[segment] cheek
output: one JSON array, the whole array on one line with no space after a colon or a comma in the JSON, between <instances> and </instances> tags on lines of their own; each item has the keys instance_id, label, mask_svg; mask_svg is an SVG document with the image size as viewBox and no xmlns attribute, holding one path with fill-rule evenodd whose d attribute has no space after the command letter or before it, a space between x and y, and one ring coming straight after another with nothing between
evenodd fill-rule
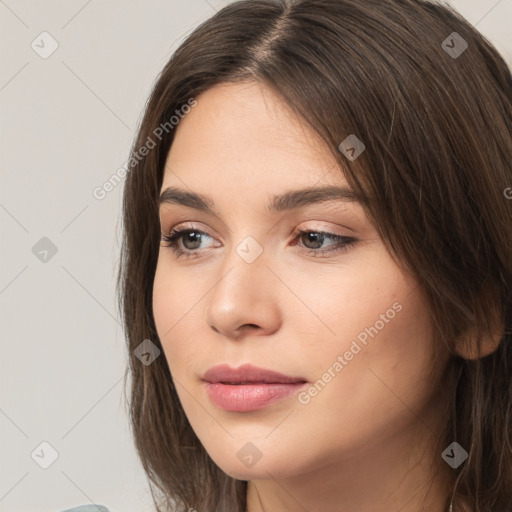
<instances>
[{"instance_id":1,"label":"cheek","mask_svg":"<svg viewBox=\"0 0 512 512\"><path fill-rule=\"evenodd\" d=\"M426 302L415 280L404 275L389 258L381 257L378 264L368 265L364 268L351 267L351 273L338 274L338 279L324 280L328 285L324 293L313 299L316 310L332 331L329 336L317 337L314 344L304 340L305 351L302 356L308 361L310 380L315 384L311 388L311 401L304 407L324 411L339 419L339 424L350 429L345 420L349 416L351 425L367 425L370 418L386 423L395 414L403 414L404 421L409 413L404 403L413 408L422 406L433 392L431 371L434 359L434 338L431 321ZM439 372L442 365L439 360Z\"/></svg>"},{"instance_id":2,"label":"cheek","mask_svg":"<svg viewBox=\"0 0 512 512\"><path fill-rule=\"evenodd\" d=\"M349 349L353 340L358 338L363 346L365 341L372 339L369 330L375 332L373 326L377 323L378 332L390 332L392 323L402 314L397 312L401 305L392 306L403 299L413 285L408 283L398 269L387 256L383 248L375 248L364 253L364 257L347 255L344 266L317 269L314 273L311 269L300 272L295 269L288 270L287 282L293 282L295 292L312 313L297 318L303 318L302 330L310 333L315 326L317 335L300 336L299 341L309 348L316 348L312 354L315 360L325 365L326 361L326 350L331 350L331 354L342 354ZM318 350L318 341L322 341L322 351ZM297 328L298 335L302 329Z\"/></svg>"},{"instance_id":3,"label":"cheek","mask_svg":"<svg viewBox=\"0 0 512 512\"><path fill-rule=\"evenodd\" d=\"M435 391L432 384L434 376L443 369L440 361L436 363L435 374L431 374L434 358L434 340L431 321L423 296L408 283L403 280L394 290L393 294L384 293L365 296L366 310L358 305L350 308L350 314L344 314L337 325L340 333L344 327L347 335L341 335L336 343L330 343L322 358L311 353L316 372L315 396L305 407L325 415L331 424L336 423L345 435L332 437L332 432L327 425L324 433L333 443L350 441L350 446L361 448L360 440L372 443L391 435L407 425L418 423L415 413L419 415ZM328 373L329 367L336 376L332 379Z\"/></svg>"},{"instance_id":4,"label":"cheek","mask_svg":"<svg viewBox=\"0 0 512 512\"><path fill-rule=\"evenodd\" d=\"M158 335L160 340L172 374L176 376L183 373L195 359L194 344L190 341L200 339L198 332L200 325L200 300L203 294L185 277L184 273L176 272L166 265L164 256L158 263L155 275L153 290L153 314Z\"/></svg>"}]
</instances>

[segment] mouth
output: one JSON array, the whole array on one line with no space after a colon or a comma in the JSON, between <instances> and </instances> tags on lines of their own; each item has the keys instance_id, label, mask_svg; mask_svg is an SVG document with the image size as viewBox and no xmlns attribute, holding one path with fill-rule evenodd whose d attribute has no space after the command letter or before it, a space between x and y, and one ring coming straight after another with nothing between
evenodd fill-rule
<instances>
[{"instance_id":1,"label":"mouth","mask_svg":"<svg viewBox=\"0 0 512 512\"><path fill-rule=\"evenodd\" d=\"M308 382L304 377L292 377L275 371L257 367L249 364L242 365L238 368L231 368L227 363L210 368L204 375L202 380L211 383L220 383L233 385L256 384L254 383L265 384L294 384Z\"/></svg>"},{"instance_id":2,"label":"mouth","mask_svg":"<svg viewBox=\"0 0 512 512\"><path fill-rule=\"evenodd\" d=\"M211 368L204 374L203 378L208 396L213 403L225 410L232 412L249 412L258 410L268 406L297 392L309 382L303 377L288 376L274 371L247 365L234 369L225 364Z\"/></svg>"}]
</instances>

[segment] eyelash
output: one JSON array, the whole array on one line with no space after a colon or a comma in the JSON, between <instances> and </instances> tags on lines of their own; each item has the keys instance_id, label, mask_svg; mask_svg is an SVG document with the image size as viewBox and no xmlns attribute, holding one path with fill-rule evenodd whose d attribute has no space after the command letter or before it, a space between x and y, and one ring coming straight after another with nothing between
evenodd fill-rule
<instances>
[{"instance_id":1,"label":"eyelash","mask_svg":"<svg viewBox=\"0 0 512 512\"><path fill-rule=\"evenodd\" d=\"M314 233L336 242L335 248L319 250L313 249L300 249L308 254L312 254L315 258L319 254L339 254L346 251L358 241L354 238L335 234L319 230L306 230L298 229L293 234L293 240L298 239L304 235ZM187 258L194 256L198 257L197 253L200 249L192 250L182 249L178 247L178 242L184 234L193 232L199 235L209 236L206 232L192 228L183 228L181 229L174 229L168 234L162 234L161 241L168 243L164 247L171 248L177 257L183 256Z\"/></svg>"}]
</instances>

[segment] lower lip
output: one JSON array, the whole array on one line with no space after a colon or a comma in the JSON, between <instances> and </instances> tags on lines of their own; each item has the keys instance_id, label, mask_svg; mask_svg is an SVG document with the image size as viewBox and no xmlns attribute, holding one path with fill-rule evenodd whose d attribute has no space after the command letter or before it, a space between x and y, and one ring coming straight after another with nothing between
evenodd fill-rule
<instances>
[{"instance_id":1,"label":"lower lip","mask_svg":"<svg viewBox=\"0 0 512 512\"><path fill-rule=\"evenodd\" d=\"M206 383L206 389L211 401L220 407L228 411L237 412L249 412L258 410L268 406L277 401L285 398L297 392L308 383L299 383L288 384L278 383L259 383L238 385L234 385L219 383Z\"/></svg>"}]
</instances>

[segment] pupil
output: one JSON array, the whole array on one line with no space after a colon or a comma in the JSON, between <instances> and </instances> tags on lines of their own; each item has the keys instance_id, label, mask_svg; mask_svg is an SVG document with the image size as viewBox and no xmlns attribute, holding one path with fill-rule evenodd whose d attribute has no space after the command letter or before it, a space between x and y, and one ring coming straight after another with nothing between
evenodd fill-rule
<instances>
[{"instance_id":1,"label":"pupil","mask_svg":"<svg viewBox=\"0 0 512 512\"><path fill-rule=\"evenodd\" d=\"M194 250L198 248L200 244L200 239L201 233L189 232L187 236L186 235L183 241L185 248L189 250ZM186 242L188 242L191 241L193 245L195 241L197 243L197 247L189 247Z\"/></svg>"},{"instance_id":2,"label":"pupil","mask_svg":"<svg viewBox=\"0 0 512 512\"><path fill-rule=\"evenodd\" d=\"M313 239L314 247L309 247L307 242L306 244L305 242L305 246L309 248L320 248L325 237L323 235L315 233L307 233L305 236Z\"/></svg>"}]
</instances>

